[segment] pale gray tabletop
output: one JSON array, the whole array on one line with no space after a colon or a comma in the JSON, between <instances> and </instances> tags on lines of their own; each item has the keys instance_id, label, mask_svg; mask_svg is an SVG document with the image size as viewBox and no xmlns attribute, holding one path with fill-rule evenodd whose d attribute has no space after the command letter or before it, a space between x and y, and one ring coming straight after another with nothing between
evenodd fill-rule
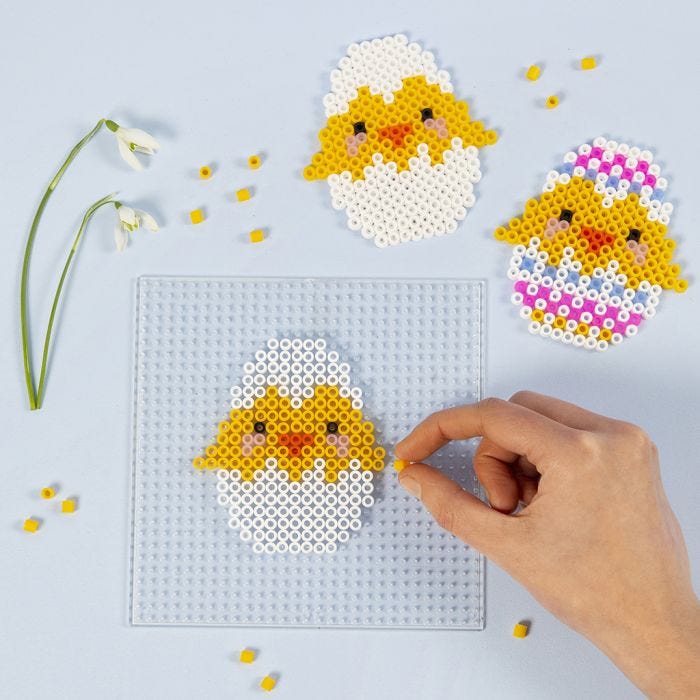
<instances>
[{"instance_id":1,"label":"pale gray tabletop","mask_svg":"<svg viewBox=\"0 0 700 700\"><path fill-rule=\"evenodd\" d=\"M20 698L255 697L257 679L270 670L282 674L275 698L634 698L640 695L599 652L552 617L496 566L486 566L486 629L482 632L264 630L223 628L131 628L127 622L128 528L131 443L134 284L139 275L426 277L487 279L486 392L503 397L522 387L547 392L643 425L659 445L668 494L685 532L697 577L700 542L697 477L700 310L696 285L700 245L697 200L698 14L688 3L639 2L626 9L608 2L462 2L459 8L421 2L277 3L157 2L85 3L5 4L0 13L3 37L0 47L1 129L3 149L0 338L0 419L6 480L0 510L0 649L3 695ZM492 229L517 214L565 152L600 134L653 150L668 179L679 259L692 286L685 295L664 294L658 316L637 337L604 354L588 353L530 336L509 300L508 247L493 240ZM346 229L343 215L331 209L326 184L304 182L299 172L316 148L330 72L350 42L401 31L434 52L476 117L499 132L498 144L484 149L477 202L455 235L381 251ZM44 410L30 414L23 391L19 342L19 271L26 230L43 189L69 147L102 115L150 130L162 141L162 150L141 175L127 171L106 131L78 158L48 209L37 240L30 294L35 342L48 313L49 297L80 213L88 203L113 190L154 214L165 225L159 234L138 233L124 255L114 252L111 213L99 214L87 233L62 310ZM38 488L55 481L80 499L80 510L69 520L38 500ZM235 651L246 645L262 650L252 668L234 662ZM256 196L243 207L230 203L235 188L253 185ZM21 531L22 520L32 514L46 519L35 536ZM513 640L512 625L523 618L533 621L528 639ZM187 224L187 211L205 205L209 220L197 227ZM600 67L587 73L575 68L582 55L598 55ZM527 83L522 72L533 61L545 68L538 83ZM269 240L255 246L245 242L248 230L266 227ZM250 153L263 153L265 166L253 174L243 165ZM204 163L217 163L214 179L200 183L195 170ZM554 92L562 98L557 110L544 110L543 99Z\"/></svg>"}]
</instances>

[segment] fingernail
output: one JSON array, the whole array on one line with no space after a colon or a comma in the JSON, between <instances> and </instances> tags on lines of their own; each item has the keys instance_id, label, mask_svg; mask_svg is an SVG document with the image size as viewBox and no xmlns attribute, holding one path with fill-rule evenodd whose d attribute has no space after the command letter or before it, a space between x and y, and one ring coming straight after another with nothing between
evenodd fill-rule
<instances>
[{"instance_id":1,"label":"fingernail","mask_svg":"<svg viewBox=\"0 0 700 700\"><path fill-rule=\"evenodd\" d=\"M408 476L404 476L399 479L399 482L405 490L406 490L415 497L420 499L421 495L421 487L419 483L415 478Z\"/></svg>"}]
</instances>

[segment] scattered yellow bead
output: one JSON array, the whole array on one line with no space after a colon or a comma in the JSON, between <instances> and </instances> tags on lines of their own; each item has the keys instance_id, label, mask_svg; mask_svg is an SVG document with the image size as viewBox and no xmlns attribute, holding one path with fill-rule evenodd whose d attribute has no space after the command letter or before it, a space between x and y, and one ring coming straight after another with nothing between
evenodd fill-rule
<instances>
[{"instance_id":1,"label":"scattered yellow bead","mask_svg":"<svg viewBox=\"0 0 700 700\"><path fill-rule=\"evenodd\" d=\"M61 505L61 509L62 513L74 513L77 505L75 499L67 499L62 501Z\"/></svg>"},{"instance_id":2,"label":"scattered yellow bead","mask_svg":"<svg viewBox=\"0 0 700 700\"><path fill-rule=\"evenodd\" d=\"M513 632L513 636L517 638L525 638L527 635L529 630L527 625L522 623L517 623L514 627Z\"/></svg>"},{"instance_id":3,"label":"scattered yellow bead","mask_svg":"<svg viewBox=\"0 0 700 700\"><path fill-rule=\"evenodd\" d=\"M29 518L24 520L23 526L23 530L34 533L40 528L40 523L37 519Z\"/></svg>"},{"instance_id":4,"label":"scattered yellow bead","mask_svg":"<svg viewBox=\"0 0 700 700\"><path fill-rule=\"evenodd\" d=\"M540 77L541 71L540 67L534 64L527 69L526 74L526 78L531 81L536 81Z\"/></svg>"},{"instance_id":5,"label":"scattered yellow bead","mask_svg":"<svg viewBox=\"0 0 700 700\"><path fill-rule=\"evenodd\" d=\"M595 57L585 57L581 59L580 65L582 70L590 70L596 68L597 63Z\"/></svg>"},{"instance_id":6,"label":"scattered yellow bead","mask_svg":"<svg viewBox=\"0 0 700 700\"><path fill-rule=\"evenodd\" d=\"M236 191L236 197L238 202L243 202L249 200L251 197L250 189L244 188Z\"/></svg>"},{"instance_id":7,"label":"scattered yellow bead","mask_svg":"<svg viewBox=\"0 0 700 700\"><path fill-rule=\"evenodd\" d=\"M267 675L261 680L260 685L261 688L266 691L270 691L274 689L276 685L277 681L271 676Z\"/></svg>"},{"instance_id":8,"label":"scattered yellow bead","mask_svg":"<svg viewBox=\"0 0 700 700\"><path fill-rule=\"evenodd\" d=\"M212 175L212 170L210 166L202 166L199 170L199 175L200 179L209 179Z\"/></svg>"},{"instance_id":9,"label":"scattered yellow bead","mask_svg":"<svg viewBox=\"0 0 700 700\"><path fill-rule=\"evenodd\" d=\"M250 232L250 242L255 243L261 243L264 239L264 233L262 229L257 229Z\"/></svg>"},{"instance_id":10,"label":"scattered yellow bead","mask_svg":"<svg viewBox=\"0 0 700 700\"><path fill-rule=\"evenodd\" d=\"M400 472L409 465L409 462L405 460L400 459L396 459L394 462L394 469L398 472Z\"/></svg>"},{"instance_id":11,"label":"scattered yellow bead","mask_svg":"<svg viewBox=\"0 0 700 700\"><path fill-rule=\"evenodd\" d=\"M255 659L255 651L249 649L245 649L240 652L239 658L240 662L251 664Z\"/></svg>"},{"instance_id":12,"label":"scattered yellow bead","mask_svg":"<svg viewBox=\"0 0 700 700\"><path fill-rule=\"evenodd\" d=\"M248 164L251 169L257 169L261 167L262 161L260 155L251 155L248 159Z\"/></svg>"},{"instance_id":13,"label":"scattered yellow bead","mask_svg":"<svg viewBox=\"0 0 700 700\"><path fill-rule=\"evenodd\" d=\"M43 487L40 492L41 498L45 500L49 500L55 497L56 493L54 488L50 487Z\"/></svg>"},{"instance_id":14,"label":"scattered yellow bead","mask_svg":"<svg viewBox=\"0 0 700 700\"><path fill-rule=\"evenodd\" d=\"M197 209L190 212L190 219L192 224L198 224L204 222L204 215L202 209Z\"/></svg>"},{"instance_id":15,"label":"scattered yellow bead","mask_svg":"<svg viewBox=\"0 0 700 700\"><path fill-rule=\"evenodd\" d=\"M546 100L545 104L547 109L553 109L557 107L559 103L559 98L555 95L550 95Z\"/></svg>"}]
</instances>

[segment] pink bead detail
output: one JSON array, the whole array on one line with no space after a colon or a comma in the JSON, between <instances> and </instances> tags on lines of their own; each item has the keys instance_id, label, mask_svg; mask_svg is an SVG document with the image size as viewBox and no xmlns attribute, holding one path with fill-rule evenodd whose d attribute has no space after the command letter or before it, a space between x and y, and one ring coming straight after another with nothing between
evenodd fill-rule
<instances>
[{"instance_id":1,"label":"pink bead detail","mask_svg":"<svg viewBox=\"0 0 700 700\"><path fill-rule=\"evenodd\" d=\"M651 174L647 174L647 175L644 181L644 185L648 185L649 186L654 187L656 183L656 178L655 176Z\"/></svg>"},{"instance_id":2,"label":"pink bead detail","mask_svg":"<svg viewBox=\"0 0 700 700\"><path fill-rule=\"evenodd\" d=\"M601 164L599 168L599 172L607 174L609 174L611 170L612 165L610 162L604 161L605 162L601 162Z\"/></svg>"},{"instance_id":3,"label":"pink bead detail","mask_svg":"<svg viewBox=\"0 0 700 700\"><path fill-rule=\"evenodd\" d=\"M647 172L649 167L649 163L646 161L639 161L637 165L637 170L642 172L645 173Z\"/></svg>"},{"instance_id":4,"label":"pink bead detail","mask_svg":"<svg viewBox=\"0 0 700 700\"><path fill-rule=\"evenodd\" d=\"M600 160L602 156L603 152L603 149L599 147L594 147L591 151L590 156L591 158Z\"/></svg>"},{"instance_id":5,"label":"pink bead detail","mask_svg":"<svg viewBox=\"0 0 700 700\"><path fill-rule=\"evenodd\" d=\"M629 180L631 180L634 174L633 170L630 168L624 168L622 174L622 179Z\"/></svg>"},{"instance_id":6,"label":"pink bead detail","mask_svg":"<svg viewBox=\"0 0 700 700\"><path fill-rule=\"evenodd\" d=\"M585 155L579 155L577 159L576 158L575 166L580 166L587 167L589 156Z\"/></svg>"},{"instance_id":7,"label":"pink bead detail","mask_svg":"<svg viewBox=\"0 0 700 700\"><path fill-rule=\"evenodd\" d=\"M616 154L613 160L613 164L615 165L619 165L624 166L626 162L626 156L623 154L620 153Z\"/></svg>"}]
</instances>

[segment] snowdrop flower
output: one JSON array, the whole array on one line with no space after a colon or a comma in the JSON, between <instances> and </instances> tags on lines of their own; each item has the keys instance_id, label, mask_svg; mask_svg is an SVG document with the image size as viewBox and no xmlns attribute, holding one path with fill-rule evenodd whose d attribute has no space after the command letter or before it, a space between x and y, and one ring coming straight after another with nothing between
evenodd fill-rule
<instances>
[{"instance_id":1,"label":"snowdrop flower","mask_svg":"<svg viewBox=\"0 0 700 700\"><path fill-rule=\"evenodd\" d=\"M114 202L116 207L119 219L114 232L116 245L118 252L123 252L127 247L129 240L129 234L141 227L143 227L152 232L157 232L159 227L154 217L144 211L127 206L119 202Z\"/></svg>"},{"instance_id":2,"label":"snowdrop flower","mask_svg":"<svg viewBox=\"0 0 700 700\"><path fill-rule=\"evenodd\" d=\"M133 153L139 152L151 155L159 148L159 144L155 138L143 130L134 128L125 128L120 126L115 122L111 120L106 120L105 124L116 136L120 154L125 161L135 170L142 170L142 165Z\"/></svg>"}]
</instances>

